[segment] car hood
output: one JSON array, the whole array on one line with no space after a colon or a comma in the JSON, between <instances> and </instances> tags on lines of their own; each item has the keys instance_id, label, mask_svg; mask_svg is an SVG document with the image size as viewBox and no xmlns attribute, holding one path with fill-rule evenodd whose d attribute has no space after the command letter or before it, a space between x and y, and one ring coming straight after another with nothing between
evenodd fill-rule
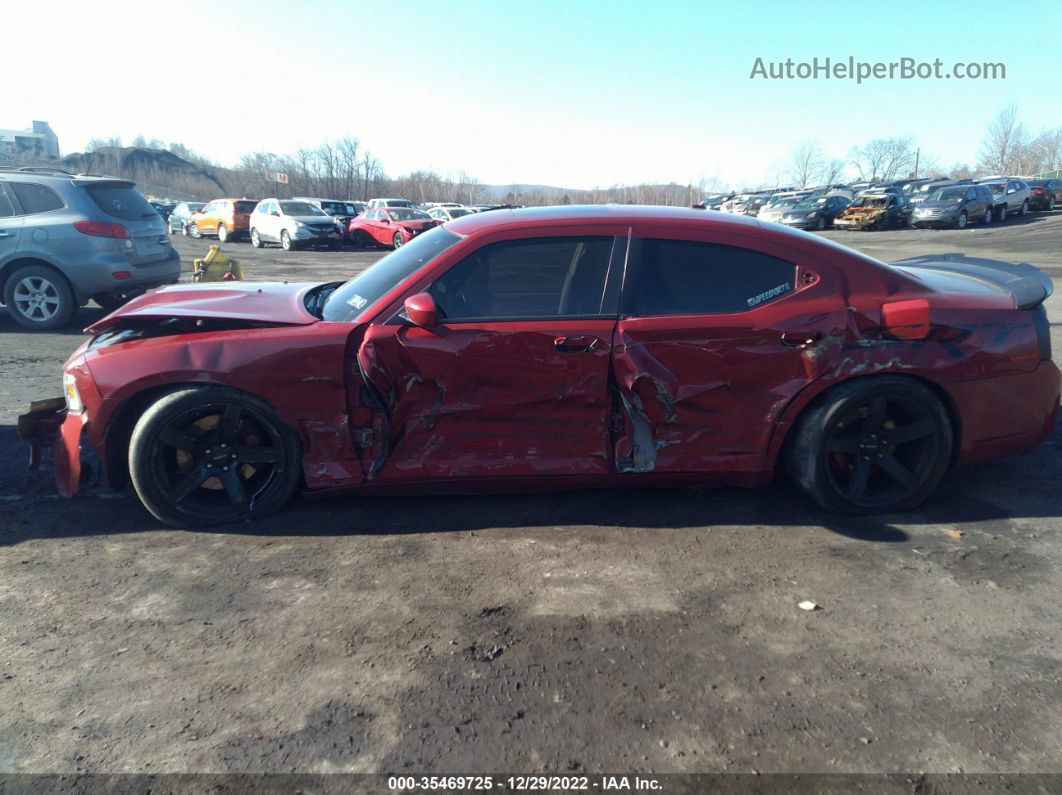
<instances>
[{"instance_id":1,"label":"car hood","mask_svg":"<svg viewBox=\"0 0 1062 795\"><path fill-rule=\"evenodd\" d=\"M794 219L805 218L821 211L818 209L807 209L793 210L791 209L785 212L784 217Z\"/></svg>"},{"instance_id":2,"label":"car hood","mask_svg":"<svg viewBox=\"0 0 1062 795\"><path fill-rule=\"evenodd\" d=\"M961 203L936 201L932 202L928 201L924 201L920 203L920 209L927 210L935 210L958 209L961 205Z\"/></svg>"},{"instance_id":3,"label":"car hood","mask_svg":"<svg viewBox=\"0 0 1062 795\"><path fill-rule=\"evenodd\" d=\"M135 298L85 329L87 333L94 334L128 321L182 317L218 319L284 325L309 325L319 320L305 308L304 299L306 292L317 285L312 283L245 282L214 282L216 283L174 285L155 289Z\"/></svg>"},{"instance_id":4,"label":"car hood","mask_svg":"<svg viewBox=\"0 0 1062 795\"><path fill-rule=\"evenodd\" d=\"M327 214L323 216L318 215L298 216L291 215L285 217L305 224L313 224L334 222L335 217Z\"/></svg>"}]
</instances>

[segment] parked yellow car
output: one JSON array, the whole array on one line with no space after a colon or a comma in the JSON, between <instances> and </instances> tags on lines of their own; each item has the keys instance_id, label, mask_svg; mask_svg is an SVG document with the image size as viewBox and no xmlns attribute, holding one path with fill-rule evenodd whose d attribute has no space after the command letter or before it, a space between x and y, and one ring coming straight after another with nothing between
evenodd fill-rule
<instances>
[{"instance_id":1,"label":"parked yellow car","mask_svg":"<svg viewBox=\"0 0 1062 795\"><path fill-rule=\"evenodd\" d=\"M248 236L250 215L257 204L257 200L226 198L212 200L203 207L190 215L187 226L189 235L194 238L200 238L204 236L216 236L220 242Z\"/></svg>"}]
</instances>

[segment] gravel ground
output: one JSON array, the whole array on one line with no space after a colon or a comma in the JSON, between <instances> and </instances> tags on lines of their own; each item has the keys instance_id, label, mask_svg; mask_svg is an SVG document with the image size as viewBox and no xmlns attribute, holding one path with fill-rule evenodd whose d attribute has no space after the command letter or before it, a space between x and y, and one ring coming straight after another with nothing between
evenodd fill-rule
<instances>
[{"instance_id":1,"label":"gravel ground","mask_svg":"<svg viewBox=\"0 0 1062 795\"><path fill-rule=\"evenodd\" d=\"M29 477L12 425L30 399L56 395L61 363L78 342L78 333L23 334L4 316L0 332L0 772L333 772L462 773L491 771L1062 772L1062 649L1059 644L1062 595L1062 428L1036 453L954 474L920 512L862 520L823 515L784 482L765 490L626 490L561 495L344 499L295 505L266 521L193 533L161 528L129 494L60 500L46 479ZM885 259L952 251L1035 263L1062 280L1062 211L961 231L826 232L827 236ZM342 277L375 260L381 252L282 252L230 244L251 279L317 280ZM1056 362L1062 352L1062 297L1050 299ZM206 250L206 242L177 240L185 260ZM85 308L78 327L102 313ZM797 609L803 599L819 603L811 613Z\"/></svg>"}]
</instances>

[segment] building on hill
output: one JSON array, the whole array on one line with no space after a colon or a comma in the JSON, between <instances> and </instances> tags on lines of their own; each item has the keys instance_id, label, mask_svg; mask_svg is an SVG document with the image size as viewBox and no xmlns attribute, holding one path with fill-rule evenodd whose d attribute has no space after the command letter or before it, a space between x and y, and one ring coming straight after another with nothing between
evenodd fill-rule
<instances>
[{"instance_id":1,"label":"building on hill","mask_svg":"<svg viewBox=\"0 0 1062 795\"><path fill-rule=\"evenodd\" d=\"M48 122L34 120L30 129L18 131L14 130L0 129L0 155L16 156L23 155L58 159L60 154L57 136L50 126Z\"/></svg>"}]
</instances>

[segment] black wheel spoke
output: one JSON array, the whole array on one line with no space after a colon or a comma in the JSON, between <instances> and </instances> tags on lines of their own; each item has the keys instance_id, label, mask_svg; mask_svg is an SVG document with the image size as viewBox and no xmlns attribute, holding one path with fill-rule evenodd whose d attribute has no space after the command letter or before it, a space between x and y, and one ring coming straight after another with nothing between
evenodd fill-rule
<instances>
[{"instance_id":1,"label":"black wheel spoke","mask_svg":"<svg viewBox=\"0 0 1062 795\"><path fill-rule=\"evenodd\" d=\"M859 439L855 437L843 437L841 438L832 438L827 445L827 452L833 453L850 454L854 454L858 452L859 448Z\"/></svg>"},{"instance_id":2,"label":"black wheel spoke","mask_svg":"<svg viewBox=\"0 0 1062 795\"><path fill-rule=\"evenodd\" d=\"M887 432L887 437L890 444L902 444L932 435L936 429L934 424L928 420L923 420L902 426Z\"/></svg>"},{"instance_id":3,"label":"black wheel spoke","mask_svg":"<svg viewBox=\"0 0 1062 795\"><path fill-rule=\"evenodd\" d=\"M211 473L204 467L196 466L168 490L167 495L168 499L173 503L179 502L187 497L203 484L210 477Z\"/></svg>"},{"instance_id":4,"label":"black wheel spoke","mask_svg":"<svg viewBox=\"0 0 1062 795\"><path fill-rule=\"evenodd\" d=\"M283 454L281 450L273 447L241 446L236 448L236 460L241 463L255 464L268 463L280 463L283 459Z\"/></svg>"},{"instance_id":5,"label":"black wheel spoke","mask_svg":"<svg viewBox=\"0 0 1062 795\"><path fill-rule=\"evenodd\" d=\"M195 449L196 443L196 439L190 435L172 427L168 427L161 433L159 438L163 443L172 447L186 451L191 451Z\"/></svg>"},{"instance_id":6,"label":"black wheel spoke","mask_svg":"<svg viewBox=\"0 0 1062 795\"><path fill-rule=\"evenodd\" d=\"M886 419L887 399L885 396L877 396L872 399L870 403L869 413L864 428L865 432L877 432L881 430Z\"/></svg>"},{"instance_id":7,"label":"black wheel spoke","mask_svg":"<svg viewBox=\"0 0 1062 795\"><path fill-rule=\"evenodd\" d=\"M864 495L871 470L871 462L860 457L847 485L847 498L855 502L859 501Z\"/></svg>"},{"instance_id":8,"label":"black wheel spoke","mask_svg":"<svg viewBox=\"0 0 1062 795\"><path fill-rule=\"evenodd\" d=\"M238 513L246 512L249 508L245 484L236 467L230 467L226 470L223 470L220 474L220 479L229 498L231 505Z\"/></svg>"},{"instance_id":9,"label":"black wheel spoke","mask_svg":"<svg viewBox=\"0 0 1062 795\"><path fill-rule=\"evenodd\" d=\"M917 480L912 472L892 455L884 452L876 461L881 470L884 472L898 484L910 491L914 489L917 485Z\"/></svg>"},{"instance_id":10,"label":"black wheel spoke","mask_svg":"<svg viewBox=\"0 0 1062 795\"><path fill-rule=\"evenodd\" d=\"M226 406L219 424L219 431L221 439L228 440L235 438L239 429L243 411L242 407L234 403Z\"/></svg>"}]
</instances>

